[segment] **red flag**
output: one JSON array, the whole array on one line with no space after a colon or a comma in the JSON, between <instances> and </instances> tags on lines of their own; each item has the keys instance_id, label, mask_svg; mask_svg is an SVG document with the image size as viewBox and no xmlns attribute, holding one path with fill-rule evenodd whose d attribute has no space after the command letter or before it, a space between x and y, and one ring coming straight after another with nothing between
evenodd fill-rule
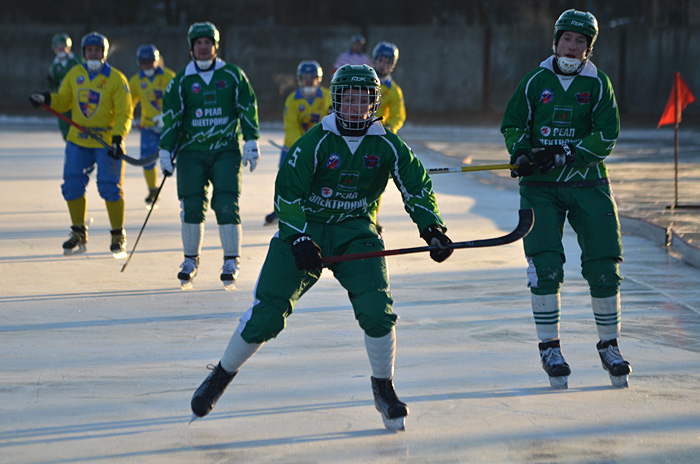
<instances>
[{"instance_id":1,"label":"red flag","mask_svg":"<svg viewBox=\"0 0 700 464\"><path fill-rule=\"evenodd\" d=\"M695 101L695 97L691 92L686 84L681 77L680 72L676 72L674 85L670 96L666 105L665 109L659 122L657 128L669 124L677 124L681 122L681 113L687 106L689 104Z\"/></svg>"}]
</instances>

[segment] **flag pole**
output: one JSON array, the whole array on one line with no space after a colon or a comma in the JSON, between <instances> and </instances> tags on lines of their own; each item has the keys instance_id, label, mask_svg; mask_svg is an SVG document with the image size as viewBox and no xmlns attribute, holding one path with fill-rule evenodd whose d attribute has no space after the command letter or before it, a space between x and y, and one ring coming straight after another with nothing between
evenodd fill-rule
<instances>
[{"instance_id":1,"label":"flag pole","mask_svg":"<svg viewBox=\"0 0 700 464\"><path fill-rule=\"evenodd\" d=\"M676 106L675 105L676 110L674 130L674 203L672 209L678 207L678 171L679 139L679 127L681 116L680 87L680 72L676 72L675 79L675 95L674 95Z\"/></svg>"}]
</instances>

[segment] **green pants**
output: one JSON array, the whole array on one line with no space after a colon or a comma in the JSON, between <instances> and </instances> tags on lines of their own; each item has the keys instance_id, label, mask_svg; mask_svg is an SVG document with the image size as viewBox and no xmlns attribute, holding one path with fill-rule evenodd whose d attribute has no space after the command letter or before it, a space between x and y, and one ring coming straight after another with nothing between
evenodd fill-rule
<instances>
[{"instance_id":1,"label":"green pants","mask_svg":"<svg viewBox=\"0 0 700 464\"><path fill-rule=\"evenodd\" d=\"M563 269L565 257L562 241L565 218L577 234L577 240L581 250L582 275L588 282L591 295L597 298L604 298L618 294L620 285L619 264L622 260L622 245L619 222L616 205L609 185L556 188L524 184L520 186L521 208L533 208L535 215L535 222L532 232L523 239L526 256L530 265L528 272L528 284L533 294L542 295L558 293L565 277Z\"/></svg>"},{"instance_id":2,"label":"green pants","mask_svg":"<svg viewBox=\"0 0 700 464\"><path fill-rule=\"evenodd\" d=\"M221 150L211 151L189 151L183 150L177 154L177 183L178 197L181 201L183 212L183 223L198 224L204 222L208 206L208 187L210 182L213 188L211 200L211 205L215 212L218 224L240 224L239 203L242 176L241 169L241 155L239 151L229 148Z\"/></svg>"},{"instance_id":3,"label":"green pants","mask_svg":"<svg viewBox=\"0 0 700 464\"><path fill-rule=\"evenodd\" d=\"M277 336L285 327L287 317L291 315L297 302L320 278L321 273L299 271L296 267L290 244L284 242L276 235L272 240L256 286L254 304L241 319L241 336L247 343L262 343ZM368 336L377 338L388 334L395 324L396 316L392 311L393 300L390 293L385 257L335 263L328 266L335 277L347 292L359 325ZM384 244L377 234L374 225L366 219L353 219L338 224L310 223L307 232L320 247L324 256L383 250Z\"/></svg>"}]
</instances>

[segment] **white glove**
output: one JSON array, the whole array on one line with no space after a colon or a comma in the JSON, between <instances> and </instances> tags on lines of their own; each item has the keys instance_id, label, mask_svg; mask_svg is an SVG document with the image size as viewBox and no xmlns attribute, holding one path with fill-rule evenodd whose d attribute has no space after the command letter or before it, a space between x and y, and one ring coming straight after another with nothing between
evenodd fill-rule
<instances>
[{"instance_id":1,"label":"white glove","mask_svg":"<svg viewBox=\"0 0 700 464\"><path fill-rule=\"evenodd\" d=\"M175 168L173 162L171 154L169 151L162 149L159 150L159 155L161 170L165 177L171 176L174 172Z\"/></svg>"},{"instance_id":2,"label":"white glove","mask_svg":"<svg viewBox=\"0 0 700 464\"><path fill-rule=\"evenodd\" d=\"M155 124L155 127L159 129L162 129L164 126L162 113L160 113L152 118L152 120Z\"/></svg>"},{"instance_id":3,"label":"white glove","mask_svg":"<svg viewBox=\"0 0 700 464\"><path fill-rule=\"evenodd\" d=\"M243 165L247 166L250 161L250 171L253 172L257 165L258 161L260 157L259 152L259 146L257 140L249 140L244 143L243 149L243 153L242 155Z\"/></svg>"},{"instance_id":4,"label":"white glove","mask_svg":"<svg viewBox=\"0 0 700 464\"><path fill-rule=\"evenodd\" d=\"M30 98L39 104L44 104L45 102L45 98L43 94L35 93L33 94L32 94Z\"/></svg>"}]
</instances>

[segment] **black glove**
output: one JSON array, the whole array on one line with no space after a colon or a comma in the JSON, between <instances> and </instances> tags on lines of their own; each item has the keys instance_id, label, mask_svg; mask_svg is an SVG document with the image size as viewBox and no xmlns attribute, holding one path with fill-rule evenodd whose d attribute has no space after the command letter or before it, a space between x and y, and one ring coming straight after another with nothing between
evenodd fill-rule
<instances>
[{"instance_id":1,"label":"black glove","mask_svg":"<svg viewBox=\"0 0 700 464\"><path fill-rule=\"evenodd\" d=\"M308 234L302 234L304 233L295 235L292 239L291 251L295 259L295 263L298 269L304 271L314 271L321 270L323 265L321 251L320 247L316 244Z\"/></svg>"},{"instance_id":2,"label":"black glove","mask_svg":"<svg viewBox=\"0 0 700 464\"><path fill-rule=\"evenodd\" d=\"M29 99L31 104L35 108L39 108L41 105L41 103L47 104L45 105L50 106L51 98L51 94L48 92L44 92L42 93L37 93L30 95ZM36 99L37 95L38 96L44 97L42 102L41 99Z\"/></svg>"},{"instance_id":3,"label":"black glove","mask_svg":"<svg viewBox=\"0 0 700 464\"><path fill-rule=\"evenodd\" d=\"M437 246L441 249L430 252L430 258L437 262L442 262L448 258L454 250L450 248L444 248L453 242L447 236L440 225L435 224L426 228L421 234L421 238L423 238L429 246Z\"/></svg>"},{"instance_id":4,"label":"black glove","mask_svg":"<svg viewBox=\"0 0 700 464\"><path fill-rule=\"evenodd\" d=\"M553 169L561 167L574 161L576 157L574 146L571 143L566 145L549 145L541 149L533 149L533 162L534 168L543 174L545 174L553 170Z\"/></svg>"},{"instance_id":5,"label":"black glove","mask_svg":"<svg viewBox=\"0 0 700 464\"><path fill-rule=\"evenodd\" d=\"M122 136L112 136L112 146L111 150L108 150L108 155L116 160L120 160L125 153L123 144L122 140Z\"/></svg>"},{"instance_id":6,"label":"black glove","mask_svg":"<svg viewBox=\"0 0 700 464\"><path fill-rule=\"evenodd\" d=\"M533 158L532 154L528 150L522 149L517 149L513 156L513 160L511 164L518 167L515 169L511 169L510 174L512 178L525 177L530 176L534 174L534 168L532 164Z\"/></svg>"}]
</instances>

